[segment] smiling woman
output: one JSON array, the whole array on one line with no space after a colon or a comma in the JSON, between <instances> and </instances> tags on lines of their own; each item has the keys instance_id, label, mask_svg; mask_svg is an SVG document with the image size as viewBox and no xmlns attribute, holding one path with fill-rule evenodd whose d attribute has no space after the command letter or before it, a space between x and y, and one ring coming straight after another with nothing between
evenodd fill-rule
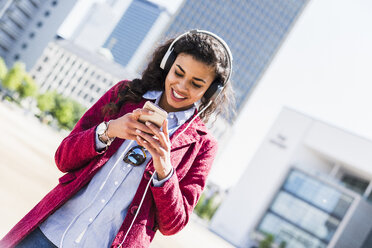
<instances>
[{"instance_id":1,"label":"smiling woman","mask_svg":"<svg viewBox=\"0 0 372 248\"><path fill-rule=\"evenodd\" d=\"M168 74L165 80L165 91L160 100L159 105L168 112L174 112L189 109L192 105L200 100L215 78L214 68L196 60L192 56L185 53L180 53L177 57Z\"/></svg>"},{"instance_id":2,"label":"smiling woman","mask_svg":"<svg viewBox=\"0 0 372 248\"><path fill-rule=\"evenodd\" d=\"M186 225L203 189L217 150L217 142L204 125L212 114L218 114L225 109L231 110L232 91L229 80L232 68L232 57L229 49L223 40L214 34L204 31L193 30L173 39L169 40L155 51L153 57L141 78L130 81L121 81L102 96L83 116L69 135L62 141L55 154L56 165L65 175L59 179L59 185L48 194L0 241L0 247L148 247L158 229L165 235L175 234ZM144 123L139 121L140 116L149 115L149 119L155 113L143 107L146 101L150 101L162 108L169 114L160 128L149 120Z\"/></svg>"}]
</instances>

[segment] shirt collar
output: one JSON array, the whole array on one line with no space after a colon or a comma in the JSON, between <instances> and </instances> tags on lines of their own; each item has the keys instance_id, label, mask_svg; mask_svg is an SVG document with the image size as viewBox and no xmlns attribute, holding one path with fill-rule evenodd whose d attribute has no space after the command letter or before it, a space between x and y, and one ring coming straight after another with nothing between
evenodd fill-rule
<instances>
[{"instance_id":1,"label":"shirt collar","mask_svg":"<svg viewBox=\"0 0 372 248\"><path fill-rule=\"evenodd\" d=\"M193 106L186 110L174 112L169 112L168 114L168 118L172 116L173 116L176 118L178 126L186 122L194 113L196 109L196 105L194 102ZM147 91L143 96L143 98L150 100L155 100L155 104L158 105L163 92L164 91Z\"/></svg>"}]
</instances>

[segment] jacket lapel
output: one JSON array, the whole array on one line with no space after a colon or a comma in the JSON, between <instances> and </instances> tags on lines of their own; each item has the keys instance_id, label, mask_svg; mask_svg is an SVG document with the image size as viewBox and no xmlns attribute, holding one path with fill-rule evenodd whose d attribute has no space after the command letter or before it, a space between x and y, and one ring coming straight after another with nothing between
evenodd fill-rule
<instances>
[{"instance_id":1,"label":"jacket lapel","mask_svg":"<svg viewBox=\"0 0 372 248\"><path fill-rule=\"evenodd\" d=\"M195 120L190 124L190 122L197 114L198 110L195 110L194 114L180 127L176 130L170 138L171 144L172 144L171 149L174 150L180 147L190 144L199 140L201 135L203 135L207 133L207 129L206 127L199 117L195 118ZM191 126L187 127L189 124Z\"/></svg>"}]
</instances>

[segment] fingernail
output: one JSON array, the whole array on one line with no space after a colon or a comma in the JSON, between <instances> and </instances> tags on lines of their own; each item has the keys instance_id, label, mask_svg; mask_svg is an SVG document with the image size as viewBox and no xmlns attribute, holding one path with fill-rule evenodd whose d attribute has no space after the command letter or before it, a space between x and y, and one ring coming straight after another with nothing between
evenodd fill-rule
<instances>
[{"instance_id":1,"label":"fingernail","mask_svg":"<svg viewBox=\"0 0 372 248\"><path fill-rule=\"evenodd\" d=\"M152 124L149 122L147 120L145 124L148 126L150 126Z\"/></svg>"},{"instance_id":2,"label":"fingernail","mask_svg":"<svg viewBox=\"0 0 372 248\"><path fill-rule=\"evenodd\" d=\"M137 134L138 133L140 133L142 132L138 129L136 129Z\"/></svg>"},{"instance_id":3,"label":"fingernail","mask_svg":"<svg viewBox=\"0 0 372 248\"><path fill-rule=\"evenodd\" d=\"M154 114L154 111L149 110L149 114Z\"/></svg>"}]
</instances>

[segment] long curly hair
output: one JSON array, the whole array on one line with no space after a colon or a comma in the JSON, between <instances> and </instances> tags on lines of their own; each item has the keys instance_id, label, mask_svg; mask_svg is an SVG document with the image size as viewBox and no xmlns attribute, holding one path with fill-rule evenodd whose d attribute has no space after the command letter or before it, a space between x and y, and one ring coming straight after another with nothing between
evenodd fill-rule
<instances>
[{"instance_id":1,"label":"long curly hair","mask_svg":"<svg viewBox=\"0 0 372 248\"><path fill-rule=\"evenodd\" d=\"M124 85L119 91L117 100L106 105L102 111L106 114L112 114L118 112L123 104L127 102L132 102L137 103L141 101L144 94L148 91L152 90L163 91L165 88L165 81L167 74L160 66L161 61L174 39L169 39L155 50L147 67L142 74L142 78L138 78L131 81ZM214 68L216 78L225 82L230 70L228 58L225 49L218 40L208 34L200 33L190 33L179 39L174 45L174 52L177 54L184 53L190 55L196 60ZM231 82L226 82L225 86L217 99L210 104L199 117L206 123L213 114L216 118L222 112L226 118L230 118L235 105L234 99L234 94L232 89ZM206 107L209 101L203 97L199 106L198 111Z\"/></svg>"}]
</instances>

